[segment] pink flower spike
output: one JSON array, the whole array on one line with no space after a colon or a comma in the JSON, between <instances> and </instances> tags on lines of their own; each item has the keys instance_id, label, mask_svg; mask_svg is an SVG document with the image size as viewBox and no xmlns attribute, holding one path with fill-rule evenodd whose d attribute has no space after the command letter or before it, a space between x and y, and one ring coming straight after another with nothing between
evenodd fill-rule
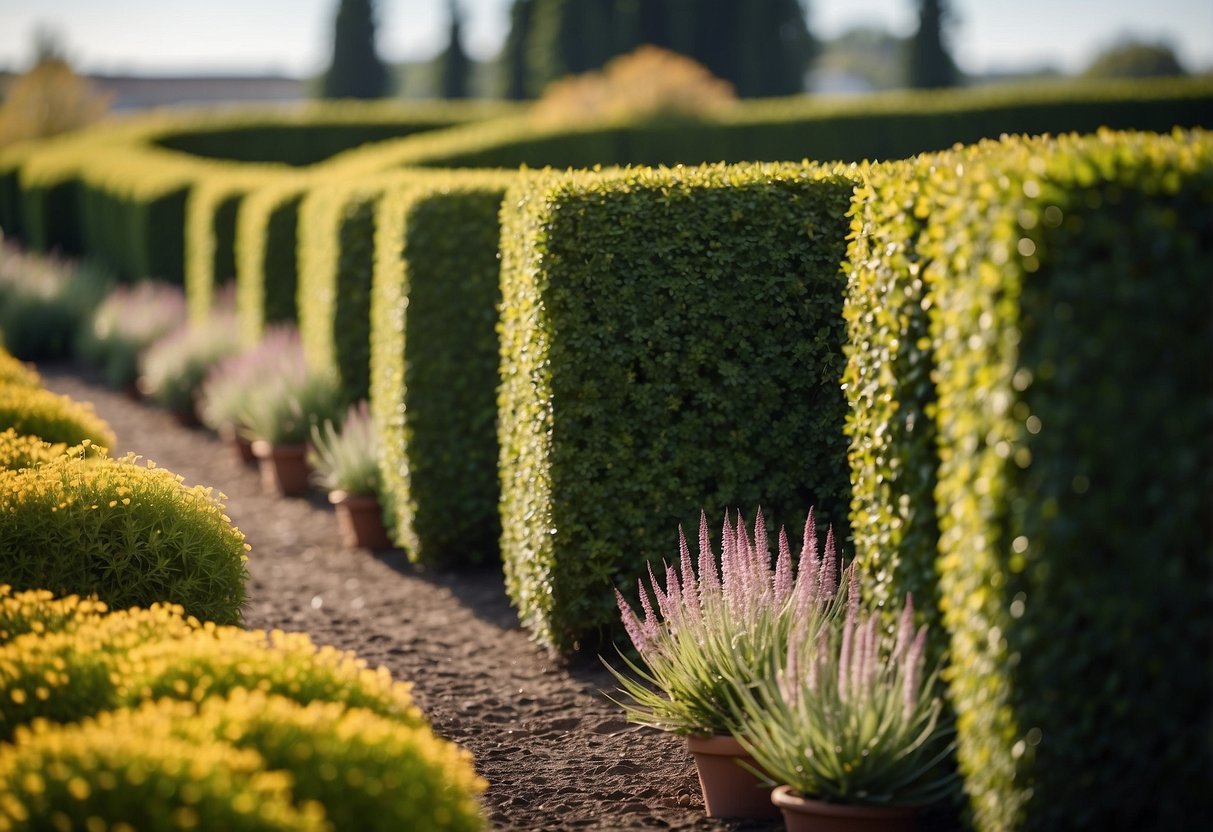
<instances>
[{"instance_id":1,"label":"pink flower spike","mask_svg":"<svg viewBox=\"0 0 1213 832\"><path fill-rule=\"evenodd\" d=\"M768 537L764 517L761 508L759 506L754 523L754 533L753 556L763 564L769 566L770 559Z\"/></svg>"},{"instance_id":2,"label":"pink flower spike","mask_svg":"<svg viewBox=\"0 0 1213 832\"><path fill-rule=\"evenodd\" d=\"M778 554L773 585L776 606L782 606L792 593L793 589L792 566L790 549L785 530L781 527L778 540Z\"/></svg>"},{"instance_id":3,"label":"pink flower spike","mask_svg":"<svg viewBox=\"0 0 1213 832\"><path fill-rule=\"evenodd\" d=\"M641 605L644 615L642 626L643 631L648 638L651 635L655 637L658 631L658 626L648 591L641 580L638 587Z\"/></svg>"},{"instance_id":4,"label":"pink flower spike","mask_svg":"<svg viewBox=\"0 0 1213 832\"><path fill-rule=\"evenodd\" d=\"M689 591L697 585L688 544L681 526L679 528L679 543L681 578L681 583L684 591Z\"/></svg>"},{"instance_id":5,"label":"pink flower spike","mask_svg":"<svg viewBox=\"0 0 1213 832\"><path fill-rule=\"evenodd\" d=\"M666 565L666 586L668 613L666 618L676 622L680 620L684 612L683 607L682 591L677 573L672 565Z\"/></svg>"},{"instance_id":6,"label":"pink flower spike","mask_svg":"<svg viewBox=\"0 0 1213 832\"><path fill-rule=\"evenodd\" d=\"M711 549L708 526L705 513L701 510L701 516L699 532L699 556L700 598L701 606L705 605L706 599L717 594L720 588L720 581L717 570L715 556Z\"/></svg>"},{"instance_id":7,"label":"pink flower spike","mask_svg":"<svg viewBox=\"0 0 1213 832\"><path fill-rule=\"evenodd\" d=\"M667 595L662 589L654 574L651 562L647 562L647 568L651 586L656 600L657 608L663 619L669 619L668 599Z\"/></svg>"},{"instance_id":8,"label":"pink flower spike","mask_svg":"<svg viewBox=\"0 0 1213 832\"><path fill-rule=\"evenodd\" d=\"M807 557L818 558L818 545L815 525L814 512L811 507L807 515L803 535L802 549L800 555L800 560L803 562Z\"/></svg>"},{"instance_id":9,"label":"pink flower spike","mask_svg":"<svg viewBox=\"0 0 1213 832\"><path fill-rule=\"evenodd\" d=\"M820 573L821 579L819 586L819 597L826 598L833 596L839 588L838 579L838 573L839 567L832 525L827 531L823 561Z\"/></svg>"},{"instance_id":10,"label":"pink flower spike","mask_svg":"<svg viewBox=\"0 0 1213 832\"><path fill-rule=\"evenodd\" d=\"M736 542L733 528L730 522L728 511L726 509L721 539L721 573L723 593L729 603L730 609L734 610L735 599L738 591L736 569Z\"/></svg>"},{"instance_id":11,"label":"pink flower spike","mask_svg":"<svg viewBox=\"0 0 1213 832\"><path fill-rule=\"evenodd\" d=\"M843 701L847 700L848 683L850 676L850 672L852 648L855 626L854 617L849 610L844 623L839 656L838 675L838 688L839 698Z\"/></svg>"},{"instance_id":12,"label":"pink flower spike","mask_svg":"<svg viewBox=\"0 0 1213 832\"><path fill-rule=\"evenodd\" d=\"M924 624L918 631L913 645L906 659L903 694L903 707L906 718L910 717L918 698L922 666L924 658L925 645L928 629Z\"/></svg>"},{"instance_id":13,"label":"pink flower spike","mask_svg":"<svg viewBox=\"0 0 1213 832\"><path fill-rule=\"evenodd\" d=\"M617 603L625 630L634 647L643 655L648 645L648 641L645 636L633 610L619 590L615 589Z\"/></svg>"},{"instance_id":14,"label":"pink flower spike","mask_svg":"<svg viewBox=\"0 0 1213 832\"><path fill-rule=\"evenodd\" d=\"M910 646L910 642L914 632L914 611L911 594L907 593L904 606L899 619L893 656L894 660L899 660Z\"/></svg>"}]
</instances>

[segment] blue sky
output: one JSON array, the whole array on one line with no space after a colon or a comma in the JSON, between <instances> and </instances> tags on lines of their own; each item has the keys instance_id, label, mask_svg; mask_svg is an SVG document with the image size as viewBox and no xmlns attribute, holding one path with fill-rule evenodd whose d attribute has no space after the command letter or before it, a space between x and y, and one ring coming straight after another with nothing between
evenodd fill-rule
<instances>
[{"instance_id":1,"label":"blue sky","mask_svg":"<svg viewBox=\"0 0 1213 832\"><path fill-rule=\"evenodd\" d=\"M57 32L77 66L88 71L167 73L272 71L308 75L324 68L336 0L0 0L0 67L21 68L29 64L34 29L41 24ZM1050 65L1070 72L1082 69L1100 49L1128 35L1171 44L1189 70L1213 69L1213 1L1196 0L950 0L956 19L952 32L953 51L962 69L972 72ZM380 54L392 61L426 59L441 50L446 36L446 0L379 0ZM916 0L810 0L810 24L816 35L827 38L860 23L875 23L902 35L913 30ZM466 18L466 47L479 58L495 55L506 33L510 0L458 0Z\"/></svg>"}]
</instances>

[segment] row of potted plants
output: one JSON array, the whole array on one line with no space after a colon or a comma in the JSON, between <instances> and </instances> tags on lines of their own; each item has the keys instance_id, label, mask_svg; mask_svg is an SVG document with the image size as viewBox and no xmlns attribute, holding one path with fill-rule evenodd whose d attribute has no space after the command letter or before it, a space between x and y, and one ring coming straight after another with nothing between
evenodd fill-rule
<instances>
[{"instance_id":1,"label":"row of potted plants","mask_svg":"<svg viewBox=\"0 0 1213 832\"><path fill-rule=\"evenodd\" d=\"M623 671L608 665L626 699L621 703L630 721L685 735L698 769L708 815L724 817L778 817L781 813L788 830L913 829L917 814L956 795L960 783L952 762L955 729L940 694L938 671L926 667L927 626L917 627L910 597L899 611L864 610L856 570L841 567L831 530L821 547L810 511L799 556L794 560L785 531L780 531L773 565L761 510L750 536L741 517L724 519L719 558L712 551L706 519L701 517L697 571L681 529L679 559L664 569L664 585L650 567L647 583L639 581L640 614L617 592L620 612L637 657L622 653Z\"/></svg>"}]
</instances>

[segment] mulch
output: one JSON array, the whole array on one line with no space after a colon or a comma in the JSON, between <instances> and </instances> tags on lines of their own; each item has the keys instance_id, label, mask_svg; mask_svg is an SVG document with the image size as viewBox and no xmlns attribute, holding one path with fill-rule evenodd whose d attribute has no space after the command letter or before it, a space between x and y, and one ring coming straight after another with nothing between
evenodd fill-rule
<instances>
[{"instance_id":1,"label":"mulch","mask_svg":"<svg viewBox=\"0 0 1213 832\"><path fill-rule=\"evenodd\" d=\"M202 484L226 495L227 512L251 544L249 598L243 618L248 627L307 632L316 643L354 651L368 662L414 684L414 697L440 734L468 749L489 785L484 804L494 830L610 830L653 829L758 832L783 828L778 822L706 819L693 763L681 739L625 722L621 709L606 698L616 685L596 655L560 658L528 639L505 595L501 568L421 571L398 550L378 551L342 548L332 508L320 492L304 498L284 498L265 492L255 469L239 461L233 448L206 430L185 428L165 411L105 388L93 373L72 365L39 366L46 387L81 401L90 401L118 434L118 455L131 451L183 476L187 485Z\"/></svg>"}]
</instances>

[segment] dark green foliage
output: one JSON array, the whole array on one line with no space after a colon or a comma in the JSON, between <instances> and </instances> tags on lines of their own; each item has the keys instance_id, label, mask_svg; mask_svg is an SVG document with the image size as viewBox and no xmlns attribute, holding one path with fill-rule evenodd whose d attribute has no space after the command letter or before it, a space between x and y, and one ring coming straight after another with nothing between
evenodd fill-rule
<instances>
[{"instance_id":1,"label":"dark green foliage","mask_svg":"<svg viewBox=\"0 0 1213 832\"><path fill-rule=\"evenodd\" d=\"M637 171L612 175L573 174L523 186L507 194L502 214L502 389L499 395L504 557L508 590L526 625L542 640L566 649L609 630L618 620L611 585L626 586L671 545L671 528L696 528L701 508L713 516L738 505L760 505L772 523L795 527L813 505L821 527L831 524L846 541L846 507L850 499L844 441L842 273L848 210L854 181L841 170L785 165Z\"/></svg>"},{"instance_id":2,"label":"dark green foliage","mask_svg":"<svg viewBox=\"0 0 1213 832\"><path fill-rule=\"evenodd\" d=\"M1095 78L1136 78L1182 76L1186 73L1171 47L1164 43L1148 43L1129 40L1113 46L1100 53L1084 72L1085 76Z\"/></svg>"},{"instance_id":3,"label":"dark green foliage","mask_svg":"<svg viewBox=\"0 0 1213 832\"><path fill-rule=\"evenodd\" d=\"M241 341L249 346L259 340L266 325L276 323L293 323L297 322L298 250L298 224L299 208L306 191L305 179L293 179L275 183L254 191L242 202L237 219L237 265L236 280L237 306Z\"/></svg>"},{"instance_id":4,"label":"dark green foliage","mask_svg":"<svg viewBox=\"0 0 1213 832\"><path fill-rule=\"evenodd\" d=\"M911 87L922 89L936 89L954 86L958 83L959 73L945 43L945 29L948 22L949 11L945 0L919 0L919 26L909 42L907 77Z\"/></svg>"},{"instance_id":5,"label":"dark green foliage","mask_svg":"<svg viewBox=\"0 0 1213 832\"><path fill-rule=\"evenodd\" d=\"M1213 536L1206 518L1213 477L1213 323L1207 304L1213 272L1213 143L1207 133L1166 135L1101 133L1093 137L990 143L875 171L863 197L889 206L865 211L852 267L852 338L870 338L871 348L851 354L873 379L879 362L886 368L870 403L855 410L852 456L861 493L874 505L884 494L861 480L892 471L889 495L910 511L856 514L869 548L901 546L881 557L900 562L892 579L923 583L938 569L940 604L951 641L950 693L959 719L960 761L977 828L1176 828L1211 811L1207 787L1213 768L1208 751L1213 683L1206 671L1213 630L1207 589L1213 576ZM889 440L880 435L881 419L899 410L935 416L939 457L935 490L940 534L937 566L929 549L932 474L928 446L895 419ZM890 352L894 337L920 335L922 316L907 310L915 302L930 309L930 338ZM899 208L915 217L878 230ZM935 391L924 381L924 363L935 365ZM877 302L909 289L905 304Z\"/></svg>"},{"instance_id":6,"label":"dark green foliage","mask_svg":"<svg viewBox=\"0 0 1213 832\"><path fill-rule=\"evenodd\" d=\"M511 100L523 100L533 96L527 85L527 63L526 59L534 0L514 0L511 6L510 17L510 26L500 58L500 73L503 87L502 91L505 98ZM3 198L3 178L0 178L0 199ZM4 214L0 214L0 226L3 225ZM0 200L0 209L4 205Z\"/></svg>"},{"instance_id":7,"label":"dark green foliage","mask_svg":"<svg viewBox=\"0 0 1213 832\"><path fill-rule=\"evenodd\" d=\"M498 341L495 329L500 292L498 281L498 211L505 188L505 177L480 174L462 183L456 180L394 192L383 200L378 217L372 327L372 411L382 442L383 503L397 541L414 561L435 564L491 562L496 556L499 538L496 415Z\"/></svg>"},{"instance_id":8,"label":"dark green foliage","mask_svg":"<svg viewBox=\"0 0 1213 832\"><path fill-rule=\"evenodd\" d=\"M29 246L37 252L77 255L84 251L79 213L76 207L80 197L80 183L75 177L42 185L32 185L24 188L22 209L25 239Z\"/></svg>"},{"instance_id":9,"label":"dark green foliage","mask_svg":"<svg viewBox=\"0 0 1213 832\"><path fill-rule=\"evenodd\" d=\"M532 97L539 97L547 85L568 75L579 74L600 68L608 59L620 51L612 38L611 15L613 0L533 0L526 43L527 89Z\"/></svg>"},{"instance_id":10,"label":"dark green foliage","mask_svg":"<svg viewBox=\"0 0 1213 832\"><path fill-rule=\"evenodd\" d=\"M183 487L176 475L127 460L65 457L33 469L0 472L0 550L7 554L0 562L0 581L19 589L48 589L57 594L95 594L113 609L162 601L181 604L189 614L222 623L238 621L245 596L246 571L243 535L233 527L209 489Z\"/></svg>"},{"instance_id":11,"label":"dark green foliage","mask_svg":"<svg viewBox=\"0 0 1213 832\"><path fill-rule=\"evenodd\" d=\"M388 91L388 79L386 69L376 51L375 38L374 0L339 0L334 29L332 59L329 67L322 79L321 97L332 99L371 99L383 97Z\"/></svg>"},{"instance_id":12,"label":"dark green foliage","mask_svg":"<svg viewBox=\"0 0 1213 832\"><path fill-rule=\"evenodd\" d=\"M439 86L441 97L448 100L467 98L469 94L469 84L471 68L470 60L463 47L461 34L462 24L461 14L455 0L447 0L450 19L448 46L438 58Z\"/></svg>"}]
</instances>

